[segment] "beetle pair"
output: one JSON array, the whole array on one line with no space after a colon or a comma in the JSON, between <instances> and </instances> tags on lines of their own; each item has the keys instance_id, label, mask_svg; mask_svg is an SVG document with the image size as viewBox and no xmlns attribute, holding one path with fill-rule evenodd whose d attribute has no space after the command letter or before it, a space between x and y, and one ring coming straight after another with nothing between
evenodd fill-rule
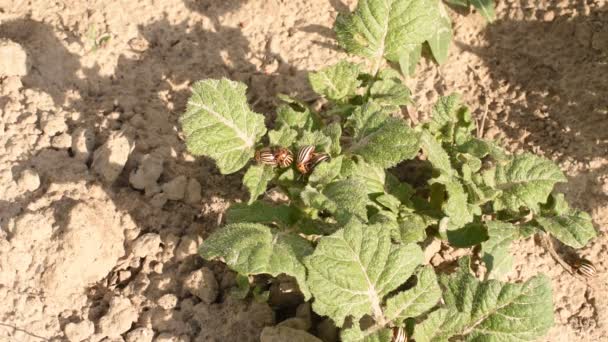
<instances>
[{"instance_id":1,"label":"beetle pair","mask_svg":"<svg viewBox=\"0 0 608 342\"><path fill-rule=\"evenodd\" d=\"M284 168L289 166L293 163L294 159L292 152L288 149L283 147L277 147L273 148L265 147L255 152L255 159L258 163L272 166L276 166ZM296 162L296 167L301 174L309 174L319 163L330 159L329 155L325 153L315 153L315 146L307 145L300 148L298 151Z\"/></svg>"}]
</instances>

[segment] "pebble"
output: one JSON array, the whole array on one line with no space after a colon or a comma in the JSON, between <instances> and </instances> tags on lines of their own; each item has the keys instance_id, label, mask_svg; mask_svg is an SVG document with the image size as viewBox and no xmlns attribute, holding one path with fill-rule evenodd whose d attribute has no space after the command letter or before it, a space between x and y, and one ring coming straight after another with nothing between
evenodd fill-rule
<instances>
[{"instance_id":1,"label":"pebble","mask_svg":"<svg viewBox=\"0 0 608 342\"><path fill-rule=\"evenodd\" d=\"M185 202L189 204L195 205L200 203L202 199L201 193L202 189L201 185L196 179L192 178L190 178L186 187L185 194Z\"/></svg>"},{"instance_id":2,"label":"pebble","mask_svg":"<svg viewBox=\"0 0 608 342\"><path fill-rule=\"evenodd\" d=\"M175 308L177 304L178 298L173 294L166 294L162 296L157 300L157 304L162 307L162 308L167 310Z\"/></svg>"},{"instance_id":3,"label":"pebble","mask_svg":"<svg viewBox=\"0 0 608 342\"><path fill-rule=\"evenodd\" d=\"M86 128L80 127L75 130L72 134L71 149L75 159L86 162L89 158L94 148L95 144L95 134L91 130Z\"/></svg>"},{"instance_id":4,"label":"pebble","mask_svg":"<svg viewBox=\"0 0 608 342\"><path fill-rule=\"evenodd\" d=\"M137 168L131 172L129 179L130 184L136 189L142 190L146 189L148 191L156 188L157 186L156 182L160 177L163 171L163 159L160 157L147 154L142 157L141 162Z\"/></svg>"},{"instance_id":5,"label":"pebble","mask_svg":"<svg viewBox=\"0 0 608 342\"><path fill-rule=\"evenodd\" d=\"M327 318L321 322L317 326L317 336L324 342L337 342L339 334L338 333L338 329L330 318Z\"/></svg>"},{"instance_id":6,"label":"pebble","mask_svg":"<svg viewBox=\"0 0 608 342\"><path fill-rule=\"evenodd\" d=\"M40 127L44 133L51 137L63 132L67 131L68 128L64 118L53 113L44 113L40 121Z\"/></svg>"},{"instance_id":7,"label":"pebble","mask_svg":"<svg viewBox=\"0 0 608 342\"><path fill-rule=\"evenodd\" d=\"M216 299L219 293L219 286L212 271L206 267L201 268L201 269L194 271L188 275L184 282L184 287L192 294L199 298L207 304L213 303Z\"/></svg>"},{"instance_id":8,"label":"pebble","mask_svg":"<svg viewBox=\"0 0 608 342\"><path fill-rule=\"evenodd\" d=\"M32 169L25 169L21 174L17 180L17 184L21 190L26 191L34 191L39 188L41 183L40 178L37 172Z\"/></svg>"},{"instance_id":9,"label":"pebble","mask_svg":"<svg viewBox=\"0 0 608 342\"><path fill-rule=\"evenodd\" d=\"M154 335L154 331L149 328L141 327L133 330L126 334L125 341L126 342L151 342L153 339Z\"/></svg>"},{"instance_id":10,"label":"pebble","mask_svg":"<svg viewBox=\"0 0 608 342\"><path fill-rule=\"evenodd\" d=\"M67 338L71 342L80 342L84 340L93 335L94 331L94 324L90 321L84 320L78 323L71 322L65 325L64 332Z\"/></svg>"},{"instance_id":11,"label":"pebble","mask_svg":"<svg viewBox=\"0 0 608 342\"><path fill-rule=\"evenodd\" d=\"M181 200L184 198L185 192L188 183L187 176L181 175L166 183L161 186L163 192L166 196L168 200Z\"/></svg>"},{"instance_id":12,"label":"pebble","mask_svg":"<svg viewBox=\"0 0 608 342\"><path fill-rule=\"evenodd\" d=\"M23 47L13 41L6 39L0 39L0 77L19 76L23 76L27 75L30 66L27 59L27 54Z\"/></svg>"},{"instance_id":13,"label":"pebble","mask_svg":"<svg viewBox=\"0 0 608 342\"><path fill-rule=\"evenodd\" d=\"M285 326L278 326L274 327L265 327L262 331L260 338L260 342L282 342L286 341L295 342L322 342L320 339L310 334L305 331L295 329Z\"/></svg>"},{"instance_id":14,"label":"pebble","mask_svg":"<svg viewBox=\"0 0 608 342\"><path fill-rule=\"evenodd\" d=\"M142 258L148 256L153 256L158 253L161 242L161 238L158 234L152 233L146 233L137 238L131 245L131 251L134 256Z\"/></svg>"},{"instance_id":15,"label":"pebble","mask_svg":"<svg viewBox=\"0 0 608 342\"><path fill-rule=\"evenodd\" d=\"M551 11L548 11L544 13L543 18L544 21L549 22L553 21L555 17L555 12Z\"/></svg>"},{"instance_id":16,"label":"pebble","mask_svg":"<svg viewBox=\"0 0 608 342\"><path fill-rule=\"evenodd\" d=\"M113 183L118 178L124 167L133 148L133 146L130 141L123 132L116 132L111 134L106 143L94 151L92 166L93 170L100 175L103 180L108 183Z\"/></svg>"},{"instance_id":17,"label":"pebble","mask_svg":"<svg viewBox=\"0 0 608 342\"><path fill-rule=\"evenodd\" d=\"M177 336L174 335L170 333L162 333L154 339L154 342L190 342L190 340L189 336L185 335L185 334Z\"/></svg>"},{"instance_id":18,"label":"pebble","mask_svg":"<svg viewBox=\"0 0 608 342\"><path fill-rule=\"evenodd\" d=\"M154 195L150 201L150 205L156 208L162 208L166 203L168 199L167 198L166 194L162 193L158 193Z\"/></svg>"},{"instance_id":19,"label":"pebble","mask_svg":"<svg viewBox=\"0 0 608 342\"><path fill-rule=\"evenodd\" d=\"M138 318L138 311L127 297L117 296L110 300L108 312L99 320L98 325L101 334L108 337L118 337L130 329L132 325Z\"/></svg>"},{"instance_id":20,"label":"pebble","mask_svg":"<svg viewBox=\"0 0 608 342\"><path fill-rule=\"evenodd\" d=\"M60 149L66 149L70 148L72 143L72 139L70 135L65 133L62 133L53 137L51 140L51 145L53 148Z\"/></svg>"},{"instance_id":21,"label":"pebble","mask_svg":"<svg viewBox=\"0 0 608 342\"><path fill-rule=\"evenodd\" d=\"M188 257L188 256L196 254L198 247L199 243L197 238L188 236L186 236L181 238L181 240L178 246L175 251L175 257L176 261L180 261Z\"/></svg>"},{"instance_id":22,"label":"pebble","mask_svg":"<svg viewBox=\"0 0 608 342\"><path fill-rule=\"evenodd\" d=\"M277 326L284 327L288 327L293 329L306 331L310 327L306 321L307 320L297 317L291 317L279 323Z\"/></svg>"}]
</instances>

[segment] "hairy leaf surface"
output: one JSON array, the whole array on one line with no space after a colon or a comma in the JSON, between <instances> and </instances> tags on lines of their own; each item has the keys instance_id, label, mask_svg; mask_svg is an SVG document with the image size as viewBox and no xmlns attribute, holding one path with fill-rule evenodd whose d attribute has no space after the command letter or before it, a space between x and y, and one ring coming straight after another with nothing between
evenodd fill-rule
<instances>
[{"instance_id":1,"label":"hairy leaf surface","mask_svg":"<svg viewBox=\"0 0 608 342\"><path fill-rule=\"evenodd\" d=\"M312 72L308 75L311 86L315 92L329 99L337 101L347 98L347 97L355 95L357 88L360 84L358 78L360 70L358 65L346 61L342 61L334 65L324 68L317 72Z\"/></svg>"},{"instance_id":2,"label":"hairy leaf surface","mask_svg":"<svg viewBox=\"0 0 608 342\"><path fill-rule=\"evenodd\" d=\"M321 238L313 254L304 260L308 271L308 284L315 298L313 308L319 315L327 315L335 321L337 326L342 326L346 317L352 316L355 321L367 314L377 317L382 316L381 304L385 296L407 280L417 265L424 261L421 249L415 244L400 246L391 244L390 231L379 225L366 226L356 221L352 221L342 229L332 235Z\"/></svg>"},{"instance_id":3,"label":"hairy leaf surface","mask_svg":"<svg viewBox=\"0 0 608 342\"><path fill-rule=\"evenodd\" d=\"M307 271L302 263L304 257L311 254L313 249L309 242L301 237L292 233L282 232L257 223L239 223L227 225L214 233L203 244L199 252L203 258L208 259L222 258L226 264L239 273L244 275L267 274L276 276L283 273L294 277L298 282L300 289L306 298L311 297L305 280Z\"/></svg>"},{"instance_id":4,"label":"hairy leaf surface","mask_svg":"<svg viewBox=\"0 0 608 342\"><path fill-rule=\"evenodd\" d=\"M186 112L181 116L180 121L185 134L188 151L195 155L205 155L215 160L219 169L222 174L230 174L239 170L253 157L255 145L266 132L263 115L251 111L247 103L246 94L246 85L225 79L217 80L208 79L193 84L192 95L188 102Z\"/></svg>"},{"instance_id":5,"label":"hairy leaf surface","mask_svg":"<svg viewBox=\"0 0 608 342\"><path fill-rule=\"evenodd\" d=\"M574 210L569 213L563 215L548 217L538 217L534 219L548 232L565 244L574 248L582 248L593 238L597 236L597 234L592 222L590 215L581 211Z\"/></svg>"},{"instance_id":6,"label":"hairy leaf surface","mask_svg":"<svg viewBox=\"0 0 608 342\"><path fill-rule=\"evenodd\" d=\"M513 241L520 236L518 229L513 224L499 221L490 221L486 223L488 231L489 239L482 243L482 259L486 265L488 274L486 278L491 279L496 279L500 280L502 276L509 272L512 267L512 257L509 251L509 247Z\"/></svg>"},{"instance_id":7,"label":"hairy leaf surface","mask_svg":"<svg viewBox=\"0 0 608 342\"><path fill-rule=\"evenodd\" d=\"M365 57L376 59L383 57L391 61L397 62L402 54L412 45L420 44L429 39L434 32L435 24L439 18L438 5L434 0L360 0L354 14L341 14L336 18L335 29L339 44L351 53Z\"/></svg>"},{"instance_id":8,"label":"hairy leaf surface","mask_svg":"<svg viewBox=\"0 0 608 342\"><path fill-rule=\"evenodd\" d=\"M243 183L248 190L250 194L250 198L248 204L252 203L261 195L266 191L269 182L273 179L274 175L273 167L266 165L251 165L243 177Z\"/></svg>"}]
</instances>

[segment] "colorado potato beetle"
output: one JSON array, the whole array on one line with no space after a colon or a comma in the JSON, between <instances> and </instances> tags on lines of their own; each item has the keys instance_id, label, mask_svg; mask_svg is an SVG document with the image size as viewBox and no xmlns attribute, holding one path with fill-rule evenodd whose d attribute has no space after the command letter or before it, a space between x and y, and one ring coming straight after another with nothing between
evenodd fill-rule
<instances>
[{"instance_id":1,"label":"colorado potato beetle","mask_svg":"<svg viewBox=\"0 0 608 342\"><path fill-rule=\"evenodd\" d=\"M576 261L575 261L573 265L573 266L577 273L581 275L586 278L592 278L596 276L597 276L597 271L595 267L592 262L586 259L580 259Z\"/></svg>"},{"instance_id":2,"label":"colorado potato beetle","mask_svg":"<svg viewBox=\"0 0 608 342\"><path fill-rule=\"evenodd\" d=\"M307 145L299 149L296 161L296 167L301 174L307 174L310 170L310 162L314 155L315 146Z\"/></svg>"},{"instance_id":3,"label":"colorado potato beetle","mask_svg":"<svg viewBox=\"0 0 608 342\"><path fill-rule=\"evenodd\" d=\"M392 328L393 334L392 342L407 342L408 338L404 328L396 327Z\"/></svg>"},{"instance_id":4,"label":"colorado potato beetle","mask_svg":"<svg viewBox=\"0 0 608 342\"><path fill-rule=\"evenodd\" d=\"M309 165L310 171L311 171L319 164L324 161L328 161L330 158L330 156L328 154L324 153L315 153L311 159Z\"/></svg>"},{"instance_id":5,"label":"colorado potato beetle","mask_svg":"<svg viewBox=\"0 0 608 342\"><path fill-rule=\"evenodd\" d=\"M275 166L277 165L277 161L275 155L270 148L266 147L256 151L255 155L255 159L257 163L266 165Z\"/></svg>"},{"instance_id":6,"label":"colorado potato beetle","mask_svg":"<svg viewBox=\"0 0 608 342\"><path fill-rule=\"evenodd\" d=\"M292 152L288 149L283 147L279 147L274 150L274 158L277 163L279 167L284 167L282 168L288 167L292 164L293 160L294 160Z\"/></svg>"}]
</instances>

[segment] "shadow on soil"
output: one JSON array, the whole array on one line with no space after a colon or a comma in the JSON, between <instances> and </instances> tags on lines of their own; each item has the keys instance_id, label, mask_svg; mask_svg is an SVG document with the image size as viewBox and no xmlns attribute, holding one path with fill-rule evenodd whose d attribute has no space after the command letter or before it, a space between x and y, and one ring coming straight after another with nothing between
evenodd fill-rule
<instances>
[{"instance_id":1,"label":"shadow on soil","mask_svg":"<svg viewBox=\"0 0 608 342\"><path fill-rule=\"evenodd\" d=\"M524 131L528 133L522 143L544 151L547 155L563 160L569 159L584 163L586 169L575 179L571 179L571 188L586 187L572 192L578 197L596 194L596 198L575 198L588 210L604 204L608 197L601 189L602 184L597 182L603 177L607 183L608 165L594 166L594 160L605 159L608 154L608 57L608 22L606 14L607 8L595 8L586 16L571 17L557 16L551 21L522 21L499 19L487 26L483 34L490 47L479 48L461 44L460 48L472 52L481 57L491 72L489 86L493 91L511 97L514 101L504 101L510 106L502 112L496 112L489 103L489 110L496 115L496 124L512 139L520 141Z\"/></svg>"},{"instance_id":2,"label":"shadow on soil","mask_svg":"<svg viewBox=\"0 0 608 342\"><path fill-rule=\"evenodd\" d=\"M0 38L8 38L20 44L27 51L32 67L28 75L22 78L23 88L36 90L51 95L55 108L65 112L81 114L67 121L69 134L79 127L86 127L95 133L96 141L95 148L101 146L112 132L123 131L134 141L135 148L117 181L112 184L101 184L88 168L91 164L90 158L85 166L71 158L71 152L49 148L32 155L20 156L23 161L12 169L14 175L19 175L24 169L33 168L41 175L43 186L35 192L26 193L15 201L0 201L0 226L10 241L10 233L7 228L8 221L27 210L28 204L43 196L51 183L84 183L101 185L118 209L129 214L142 232L156 232L162 236L193 234L206 236L216 228L222 211L207 207L218 201L226 203L247 197L240 184L241 174L222 176L209 159L186 160L182 157L185 147L178 133L179 129L178 117L183 111L190 93L190 85L200 79L225 77L248 84L248 98L257 112L269 114L274 107L274 97L277 92L290 93L290 85L306 83L306 71L287 65L281 57L268 52L263 56L257 56L265 63L279 65L275 72L267 73L251 63L253 53L249 50L249 42L239 28L225 26L219 18L225 13L238 9L245 1L198 1L184 0L187 7L203 15L211 25L205 29L201 23L184 22L173 24L166 18L139 27L139 36L129 42L131 52L120 56L114 73L109 76L101 75L99 67L86 68L80 64L81 55L67 50L50 25L29 19L18 19L0 24ZM158 183L163 183L181 174L197 179L204 189L201 204L193 205L170 201L165 204L162 210L151 207L142 209L141 205L147 205L144 193L129 188L129 173L137 167L136 156L160 150L164 157L164 171ZM96 285L90 297L97 316L107 308L108 281L111 275ZM179 275L200 267L200 259L187 265L179 264ZM178 268L178 262L168 262L163 270ZM63 172L78 163L79 172ZM76 36L75 41L84 47L84 39ZM139 270L130 268L132 280ZM182 222L193 222L193 225L184 227ZM200 327L193 327L193 337ZM58 226L57 233L66 227ZM69 213L57 213L60 217ZM217 266L215 272L223 272Z\"/></svg>"}]
</instances>

